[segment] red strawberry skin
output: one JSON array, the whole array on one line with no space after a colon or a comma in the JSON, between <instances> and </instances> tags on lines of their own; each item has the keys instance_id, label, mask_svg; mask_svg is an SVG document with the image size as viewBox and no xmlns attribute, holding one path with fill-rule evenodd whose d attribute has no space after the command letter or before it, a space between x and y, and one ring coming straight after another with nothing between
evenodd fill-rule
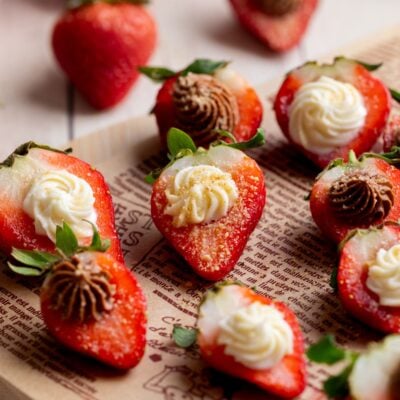
<instances>
[{"instance_id":1,"label":"red strawberry skin","mask_svg":"<svg viewBox=\"0 0 400 400\"><path fill-rule=\"evenodd\" d=\"M358 225L353 223L347 219L341 219L336 218L329 205L329 190L333 181L324 178L324 174L316 180L312 189L310 197L310 208L313 219L317 225L326 237L337 243L343 240L350 231L357 228L368 228L370 225ZM363 170L385 175L391 183L394 197L394 203L388 215L384 220L376 221L375 225L381 224L385 221L398 221L400 218L400 171L396 168L385 161L380 159L371 158L363 161ZM342 168L344 174L345 169Z\"/></svg>"},{"instance_id":2,"label":"red strawberry skin","mask_svg":"<svg viewBox=\"0 0 400 400\"><path fill-rule=\"evenodd\" d=\"M306 384L306 366L304 358L304 344L301 329L294 313L283 303L275 301L267 297L258 294L246 287L239 287L240 295L246 298L251 302L259 302L267 305L271 305L283 314L285 320L292 329L294 341L294 349L293 353L285 356L279 364L268 370L253 370L236 361L233 357L224 353L224 346L217 343L216 336L211 343L201 331L199 332L198 341L201 354L205 361L218 370L237 377L244 379L281 398L293 398L299 395L304 391Z\"/></svg>"},{"instance_id":3,"label":"red strawberry skin","mask_svg":"<svg viewBox=\"0 0 400 400\"><path fill-rule=\"evenodd\" d=\"M296 46L300 41L318 4L318 0L303 0L298 8L294 11L283 16L271 16L262 11L257 3L257 0L229 0L237 17L242 26L257 38L270 49L277 52L284 52Z\"/></svg>"},{"instance_id":4,"label":"red strawberry skin","mask_svg":"<svg viewBox=\"0 0 400 400\"><path fill-rule=\"evenodd\" d=\"M319 167L323 168L327 166L331 160L338 158L342 158L347 161L349 150L353 149L357 156L365 152L370 150L383 132L391 107L391 100L389 91L381 81L373 76L368 70L359 64L353 61L345 59L337 59L333 65L325 65L319 66L314 63L308 63L301 67L289 73L280 88L276 96L274 104L274 108L277 120L282 131L291 144L304 154ZM314 81L326 73L332 74L332 68L337 70L337 77L334 79L350 83L359 91L363 98L367 113L366 119L363 127L355 138L345 146L339 147L327 154L319 155L306 150L292 141L289 130L289 108L294 99L296 92L300 89L302 85L310 81Z\"/></svg>"},{"instance_id":5,"label":"red strawberry skin","mask_svg":"<svg viewBox=\"0 0 400 400\"><path fill-rule=\"evenodd\" d=\"M94 207L97 213L97 228L102 238L111 240L111 245L108 252L118 261L123 262L123 256L116 230L112 199L107 185L101 173L82 160L63 153L41 148L30 148L28 155L19 156L12 166L0 168L0 184L3 189L0 196L0 250L6 254L10 254L12 247L23 249L31 249L47 251L54 251L55 247L53 242L45 236L36 234L33 219L25 213L22 207L23 197L20 192L26 190L30 182L25 182L26 176L21 175L20 168L21 164L37 163L44 166L48 169L65 170L85 180L92 188L95 199Z\"/></svg>"},{"instance_id":6,"label":"red strawberry skin","mask_svg":"<svg viewBox=\"0 0 400 400\"><path fill-rule=\"evenodd\" d=\"M163 213L168 202L165 193L167 182L162 176L154 183L151 201L151 215L156 226L172 245L184 258L197 274L208 280L216 281L221 279L232 270L243 251L249 236L255 228L261 216L265 204L266 192L263 173L254 160L244 155L241 162L227 167L223 171L231 173L233 179L237 186L239 193L239 197L226 216L216 221L205 224L198 224L177 228L172 225L172 217Z\"/></svg>"},{"instance_id":7,"label":"red strawberry skin","mask_svg":"<svg viewBox=\"0 0 400 400\"><path fill-rule=\"evenodd\" d=\"M232 133L238 142L247 141L255 134L261 123L263 114L263 108L260 100L257 94L253 88L249 86L243 90L234 92L235 97L237 101L239 113L239 121ZM162 142L165 146L167 133L169 129L176 126L176 112L173 100L174 85L178 77L173 77L166 80L158 92L155 105L153 110L155 115Z\"/></svg>"},{"instance_id":8,"label":"red strawberry skin","mask_svg":"<svg viewBox=\"0 0 400 400\"><path fill-rule=\"evenodd\" d=\"M153 52L156 42L156 25L151 15L141 5L127 4L108 4L99 2L88 6L84 6L64 14L54 27L52 39L53 50L56 58L61 67L74 85L91 105L100 110L112 107L123 99L139 76L137 67L146 63Z\"/></svg>"},{"instance_id":9,"label":"red strawberry skin","mask_svg":"<svg viewBox=\"0 0 400 400\"><path fill-rule=\"evenodd\" d=\"M400 307L389 307L379 305L379 301L378 296L367 288L366 284L368 269L367 262L374 261L377 251L381 248L389 249L392 246L399 243L400 239L400 226L386 226L382 229L373 231L363 235L357 235L351 238L345 245L341 253L337 279L339 296L343 305L349 312L368 325L376 329L386 333L400 333Z\"/></svg>"},{"instance_id":10,"label":"red strawberry skin","mask_svg":"<svg viewBox=\"0 0 400 400\"><path fill-rule=\"evenodd\" d=\"M94 358L116 368L123 369L131 368L138 364L144 353L146 341L146 305L144 296L134 276L125 265L116 261L109 255L105 253L92 253L96 264L111 277L109 282L117 287L114 297L114 308L109 312L104 312L100 321L90 320L83 323L73 320L66 320L60 311L53 308L50 302L47 290L42 288L40 299L41 303L41 312L45 323L51 334L67 347L76 351Z\"/></svg>"}]
</instances>

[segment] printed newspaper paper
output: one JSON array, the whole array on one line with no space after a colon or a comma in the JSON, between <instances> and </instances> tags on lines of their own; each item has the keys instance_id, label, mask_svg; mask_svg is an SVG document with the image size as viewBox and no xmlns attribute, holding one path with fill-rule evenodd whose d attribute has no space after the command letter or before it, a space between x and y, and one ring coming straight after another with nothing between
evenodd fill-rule
<instances>
[{"instance_id":1,"label":"printed newspaper paper","mask_svg":"<svg viewBox=\"0 0 400 400\"><path fill-rule=\"evenodd\" d=\"M0 377L2 382L0 397L6 399L76 399L93 400L116 399L192 399L266 399L266 394L237 380L212 371L200 359L196 348L185 350L175 347L170 337L175 322L187 326L194 326L201 296L211 284L196 277L157 231L152 222L149 209L150 187L143 180L148 171L159 166L161 158L157 151L158 145L154 124L150 118L122 126L124 133L130 131L129 144L121 145L115 157L97 164L109 182L114 201L117 224L127 264L135 273L144 289L148 300L148 343L145 356L138 367L126 373L119 373L72 353L58 345L48 335L40 317L38 294L39 280L19 279L4 266L0 275ZM300 319L307 345L328 331L335 334L339 342L354 348L362 347L367 341L379 339L378 335L353 319L344 311L329 285L330 274L337 257L335 248L324 240L312 221L305 197L318 170L290 148L279 133L272 114L270 104L266 104L266 120L267 143L264 147L250 152L264 170L268 189L267 202L262 219L253 233L235 269L228 277L254 288L259 292L288 303ZM399 86L400 78L400 30L382 39L349 53L365 61L386 63L378 73L390 85ZM301 399L314 400L326 398L320 391L321 381L327 374L327 368L309 365L309 385ZM118 137L118 128L111 129L107 141Z\"/></svg>"}]
</instances>

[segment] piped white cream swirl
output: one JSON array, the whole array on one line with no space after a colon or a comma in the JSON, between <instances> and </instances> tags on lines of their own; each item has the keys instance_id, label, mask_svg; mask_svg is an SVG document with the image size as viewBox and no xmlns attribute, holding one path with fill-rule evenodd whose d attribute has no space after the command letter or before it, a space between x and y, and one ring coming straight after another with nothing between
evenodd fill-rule
<instances>
[{"instance_id":1,"label":"piped white cream swirl","mask_svg":"<svg viewBox=\"0 0 400 400\"><path fill-rule=\"evenodd\" d=\"M358 90L351 84L338 81L327 76L322 76L317 81L306 83L296 92L294 99L289 109L289 132L292 139L295 143L314 153L321 154L330 153L335 147L345 145L355 138L364 124L367 113L362 96Z\"/></svg>"},{"instance_id":2,"label":"piped white cream swirl","mask_svg":"<svg viewBox=\"0 0 400 400\"><path fill-rule=\"evenodd\" d=\"M396 244L387 250L381 248L377 253L376 260L372 263L368 270L368 275L366 283L367 287L373 292L379 296L379 305L396 307L400 306L400 244Z\"/></svg>"},{"instance_id":3,"label":"piped white cream swirl","mask_svg":"<svg viewBox=\"0 0 400 400\"><path fill-rule=\"evenodd\" d=\"M284 356L293 352L293 332L281 313L273 307L259 302L255 302L248 306L240 308L231 314L220 322L220 332L218 338L218 343L225 346L225 353L234 357L235 360L247 367L252 369L259 370L271 368L281 361Z\"/></svg>"},{"instance_id":4,"label":"piped white cream swirl","mask_svg":"<svg viewBox=\"0 0 400 400\"><path fill-rule=\"evenodd\" d=\"M64 170L53 170L42 174L34 180L23 202L23 208L26 213L33 218L35 226L36 233L40 235L47 235L54 243L56 238L56 229L57 225L62 225L64 221L69 225L79 240L80 239L90 237L93 233L91 225L85 221L89 221L95 224L97 217L94 206L95 198L91 187L85 180L74 175Z\"/></svg>"},{"instance_id":5,"label":"piped white cream swirl","mask_svg":"<svg viewBox=\"0 0 400 400\"><path fill-rule=\"evenodd\" d=\"M217 220L226 215L238 197L238 190L235 183L230 174L216 167L208 165L187 166L176 174L169 184L166 190L166 195L168 204L165 210L165 214L173 216L173 225L176 227L182 227L191 224L195 224L206 223Z\"/></svg>"}]
</instances>

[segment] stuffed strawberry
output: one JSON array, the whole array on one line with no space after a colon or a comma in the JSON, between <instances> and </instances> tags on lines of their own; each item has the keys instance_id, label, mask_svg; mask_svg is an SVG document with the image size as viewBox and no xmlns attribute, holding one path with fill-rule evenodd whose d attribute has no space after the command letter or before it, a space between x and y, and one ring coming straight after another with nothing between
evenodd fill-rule
<instances>
[{"instance_id":1,"label":"stuffed strawberry","mask_svg":"<svg viewBox=\"0 0 400 400\"><path fill-rule=\"evenodd\" d=\"M277 52L287 51L298 44L305 32L310 20L313 15L319 0L229 0L237 17L242 26L258 39L270 49Z\"/></svg>"},{"instance_id":2,"label":"stuffed strawberry","mask_svg":"<svg viewBox=\"0 0 400 400\"><path fill-rule=\"evenodd\" d=\"M400 387L399 375L400 357L400 335L389 335L379 343L372 343L361 353L339 347L335 344L334 339L331 335L327 335L308 349L307 355L310 360L319 363L333 365L339 362L345 365L344 369L338 374L330 377L326 379L323 385L323 389L329 399L356 400L395 400L399 399Z\"/></svg>"},{"instance_id":3,"label":"stuffed strawberry","mask_svg":"<svg viewBox=\"0 0 400 400\"><path fill-rule=\"evenodd\" d=\"M151 200L151 215L156 226L195 271L199 275L208 280L219 280L232 270L241 254L251 233L255 228L262 214L265 202L266 192L263 173L255 161L239 150L263 143L264 137L260 131L251 141L244 143L223 144L211 147L208 151L196 148L189 136L177 129L171 129L168 135L168 145L172 161L162 172L154 183Z\"/></svg>"},{"instance_id":4,"label":"stuffed strawberry","mask_svg":"<svg viewBox=\"0 0 400 400\"><path fill-rule=\"evenodd\" d=\"M137 67L147 62L154 50L156 41L156 24L152 17L142 5L146 1L138 0L127 0L123 1L105 0L95 2L91 0L78 0L72 2L77 8L67 11L57 22L53 30L52 41L53 50L56 58L61 67L73 84L88 102L97 109L104 109L112 107L123 99L139 76Z\"/></svg>"},{"instance_id":5,"label":"stuffed strawberry","mask_svg":"<svg viewBox=\"0 0 400 400\"><path fill-rule=\"evenodd\" d=\"M330 161L336 158L347 158L349 150L354 150L357 156L370 150L383 132L391 109L391 100L389 91L381 81L369 72L376 69L381 65L371 65L340 57L334 60L333 64L318 65L312 61L290 72L283 83L277 94L274 105L277 120L283 133L291 143L317 165L322 168L326 167Z\"/></svg>"},{"instance_id":6,"label":"stuffed strawberry","mask_svg":"<svg viewBox=\"0 0 400 400\"><path fill-rule=\"evenodd\" d=\"M91 244L85 247L79 246L77 239L68 225L64 223L63 227L58 226L57 231L56 253L51 253L13 249L12 256L24 266L8 264L14 272L25 275L37 276L47 273L40 293L41 311L45 324L52 335L68 348L96 359L115 368L126 369L134 367L143 356L146 342L146 308L144 296L134 276L127 267L105 252L107 244L101 240L95 226Z\"/></svg>"},{"instance_id":7,"label":"stuffed strawberry","mask_svg":"<svg viewBox=\"0 0 400 400\"><path fill-rule=\"evenodd\" d=\"M188 345L187 337L197 340L202 358L213 367L218 370L253 383L271 394L284 398L293 398L301 394L305 388L306 382L306 370L305 366L303 337L296 317L292 311L284 304L258 294L246 287L232 283L222 283L207 292L200 305L197 327L197 331L190 330L185 333L183 329L175 326L173 336L178 345Z\"/></svg>"},{"instance_id":8,"label":"stuffed strawberry","mask_svg":"<svg viewBox=\"0 0 400 400\"><path fill-rule=\"evenodd\" d=\"M65 152L29 142L18 147L1 165L0 172L1 199L0 204L0 250L8 255L13 247L27 249L35 249L47 251L53 251L55 247L56 235L56 227L64 222L70 225L81 244L87 244L93 234L91 224L96 225L101 235L110 239L111 246L108 252L119 262L123 262L123 257L115 227L113 206L111 196L107 185L102 175L87 163L69 155Z\"/></svg>"},{"instance_id":9,"label":"stuffed strawberry","mask_svg":"<svg viewBox=\"0 0 400 400\"><path fill-rule=\"evenodd\" d=\"M158 81L162 81L163 85L159 91L153 111L155 115L163 144L165 144L168 130L173 127L180 128L189 134L197 145L207 147L212 142L220 138L219 130L232 132L237 141L246 141L254 136L261 123L263 110L260 100L254 89L240 76L227 66L227 62L218 62L201 59L195 61L180 72L175 72L165 68L155 67L142 67L140 71L152 79Z\"/></svg>"},{"instance_id":10,"label":"stuffed strawberry","mask_svg":"<svg viewBox=\"0 0 400 400\"><path fill-rule=\"evenodd\" d=\"M327 237L338 243L352 230L356 228L366 228L380 224L386 221L398 221L400 217L400 171L390 164L400 158L397 150L383 155L369 153L357 160L354 152L350 152L350 160L346 163L341 159L333 161L317 178L313 186L310 197L310 208L312 216L316 224Z\"/></svg>"},{"instance_id":11,"label":"stuffed strawberry","mask_svg":"<svg viewBox=\"0 0 400 400\"><path fill-rule=\"evenodd\" d=\"M400 226L392 224L382 227L355 231L354 235L348 239L342 247L339 266L337 273L337 286L340 299L344 307L352 314L365 323L378 330L388 333L400 333Z\"/></svg>"}]
</instances>

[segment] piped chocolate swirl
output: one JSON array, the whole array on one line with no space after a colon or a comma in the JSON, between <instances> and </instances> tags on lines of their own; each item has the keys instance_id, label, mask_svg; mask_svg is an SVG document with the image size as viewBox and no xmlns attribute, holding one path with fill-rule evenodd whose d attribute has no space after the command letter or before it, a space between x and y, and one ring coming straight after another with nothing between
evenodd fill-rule
<instances>
[{"instance_id":1,"label":"piped chocolate swirl","mask_svg":"<svg viewBox=\"0 0 400 400\"><path fill-rule=\"evenodd\" d=\"M394 202L394 198L392 185L389 180L385 175L377 174L372 174L365 172L356 171L345 174L334 182L329 191L329 203L335 215L340 218L346 220L350 224L356 224L369 225L381 221L389 214Z\"/></svg>"},{"instance_id":2,"label":"piped chocolate swirl","mask_svg":"<svg viewBox=\"0 0 400 400\"><path fill-rule=\"evenodd\" d=\"M114 301L115 286L111 284L109 276L88 258L86 261L84 254L80 256L75 256L70 260L63 260L54 266L51 272L47 278L45 284L49 291L49 297L53 308L61 311L65 319L73 319L82 322L92 319L99 320L104 312L110 311L113 307Z\"/></svg>"},{"instance_id":3,"label":"piped chocolate swirl","mask_svg":"<svg viewBox=\"0 0 400 400\"><path fill-rule=\"evenodd\" d=\"M225 85L209 75L195 74L190 73L186 76L180 76L175 83L173 93L173 100L176 112L176 121L177 127L190 134L190 135L197 145L206 145L218 138L218 134L214 130L226 130L232 133L239 120L239 112L236 98L230 89Z\"/></svg>"},{"instance_id":4,"label":"piped chocolate swirl","mask_svg":"<svg viewBox=\"0 0 400 400\"><path fill-rule=\"evenodd\" d=\"M296 10L300 4L302 0L258 0L259 5L262 11L272 16L282 16L290 13Z\"/></svg>"}]
</instances>

